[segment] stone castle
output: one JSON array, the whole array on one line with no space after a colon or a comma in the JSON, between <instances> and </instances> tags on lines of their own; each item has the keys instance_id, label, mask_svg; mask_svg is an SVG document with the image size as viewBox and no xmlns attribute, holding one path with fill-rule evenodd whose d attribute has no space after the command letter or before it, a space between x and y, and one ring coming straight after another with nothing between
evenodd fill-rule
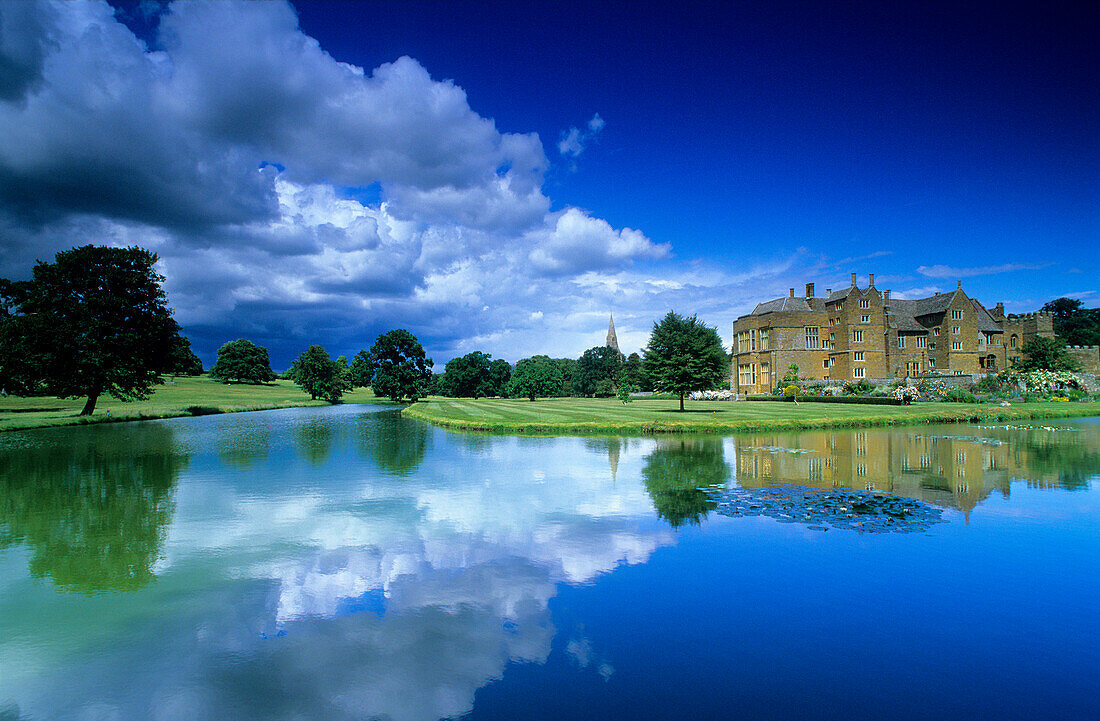
<instances>
[{"instance_id":1,"label":"stone castle","mask_svg":"<svg viewBox=\"0 0 1100 721\"><path fill-rule=\"evenodd\" d=\"M792 287L787 297L760 303L752 312L733 321L733 359L730 389L741 394L770 392L794 363L801 378L827 380L867 379L880 381L931 375L973 375L995 373L1018 359L1023 345L1033 337L1054 337L1052 313L1041 312L1005 316L1002 302L989 309L964 293L960 280L956 290L914 300L892 299L890 290L877 290L871 273L868 288L858 288L854 272L849 287L838 291L827 289L823 298L815 297L814 283L806 283L804 297L796 297ZM1072 354L1086 356L1091 349L1080 349Z\"/></svg>"}]
</instances>

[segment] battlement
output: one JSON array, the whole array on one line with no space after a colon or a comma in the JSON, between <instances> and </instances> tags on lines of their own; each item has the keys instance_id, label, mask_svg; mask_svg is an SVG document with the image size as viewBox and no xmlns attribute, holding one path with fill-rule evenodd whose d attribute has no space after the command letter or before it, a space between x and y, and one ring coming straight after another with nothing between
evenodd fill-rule
<instances>
[{"instance_id":1,"label":"battlement","mask_svg":"<svg viewBox=\"0 0 1100 721\"><path fill-rule=\"evenodd\" d=\"M1100 351L1100 346L1096 345L1083 346L1075 345L1067 345L1066 348L1076 350L1096 350Z\"/></svg>"},{"instance_id":2,"label":"battlement","mask_svg":"<svg viewBox=\"0 0 1100 721\"><path fill-rule=\"evenodd\" d=\"M1005 318L1008 320L1020 320L1053 317L1052 312L1040 311L1020 314L1010 314Z\"/></svg>"}]
</instances>

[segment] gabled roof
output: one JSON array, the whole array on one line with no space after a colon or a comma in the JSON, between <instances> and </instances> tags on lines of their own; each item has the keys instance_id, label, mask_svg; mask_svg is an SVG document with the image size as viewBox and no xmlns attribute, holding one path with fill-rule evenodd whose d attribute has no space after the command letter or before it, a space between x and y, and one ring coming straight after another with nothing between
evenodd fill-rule
<instances>
[{"instance_id":1,"label":"gabled roof","mask_svg":"<svg viewBox=\"0 0 1100 721\"><path fill-rule=\"evenodd\" d=\"M978 329L983 332L992 333L1003 333L1003 330L991 314L981 303L974 299L970 299L977 312L978 320Z\"/></svg>"},{"instance_id":2,"label":"gabled roof","mask_svg":"<svg viewBox=\"0 0 1100 721\"><path fill-rule=\"evenodd\" d=\"M788 296L758 304L749 315L760 315L772 312L825 312L825 300L818 298L792 297Z\"/></svg>"},{"instance_id":3,"label":"gabled roof","mask_svg":"<svg viewBox=\"0 0 1100 721\"><path fill-rule=\"evenodd\" d=\"M904 300L891 298L887 304L891 326L896 328L899 332L910 332L927 333L927 327L919 322L915 317L918 301L914 300Z\"/></svg>"}]
</instances>

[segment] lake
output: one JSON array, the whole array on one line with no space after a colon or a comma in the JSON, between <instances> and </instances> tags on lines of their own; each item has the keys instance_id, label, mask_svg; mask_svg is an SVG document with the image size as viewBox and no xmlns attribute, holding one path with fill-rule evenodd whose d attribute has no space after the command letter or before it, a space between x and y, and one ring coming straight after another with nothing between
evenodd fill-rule
<instances>
[{"instance_id":1,"label":"lake","mask_svg":"<svg viewBox=\"0 0 1100 721\"><path fill-rule=\"evenodd\" d=\"M496 719L1095 719L1100 717L1100 423L1097 419L704 437L532 438L460 434L403 419L391 408L347 405L0 434L0 719Z\"/></svg>"}]
</instances>

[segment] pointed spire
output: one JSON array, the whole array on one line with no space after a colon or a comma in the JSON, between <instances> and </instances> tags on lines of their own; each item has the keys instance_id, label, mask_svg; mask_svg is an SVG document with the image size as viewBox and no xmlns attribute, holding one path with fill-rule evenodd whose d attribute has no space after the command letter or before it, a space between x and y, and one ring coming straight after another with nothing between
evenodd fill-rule
<instances>
[{"instance_id":1,"label":"pointed spire","mask_svg":"<svg viewBox=\"0 0 1100 721\"><path fill-rule=\"evenodd\" d=\"M613 314L610 318L609 326L606 338L605 345L612 348L617 351L619 351L619 347L613 320Z\"/></svg>"}]
</instances>

